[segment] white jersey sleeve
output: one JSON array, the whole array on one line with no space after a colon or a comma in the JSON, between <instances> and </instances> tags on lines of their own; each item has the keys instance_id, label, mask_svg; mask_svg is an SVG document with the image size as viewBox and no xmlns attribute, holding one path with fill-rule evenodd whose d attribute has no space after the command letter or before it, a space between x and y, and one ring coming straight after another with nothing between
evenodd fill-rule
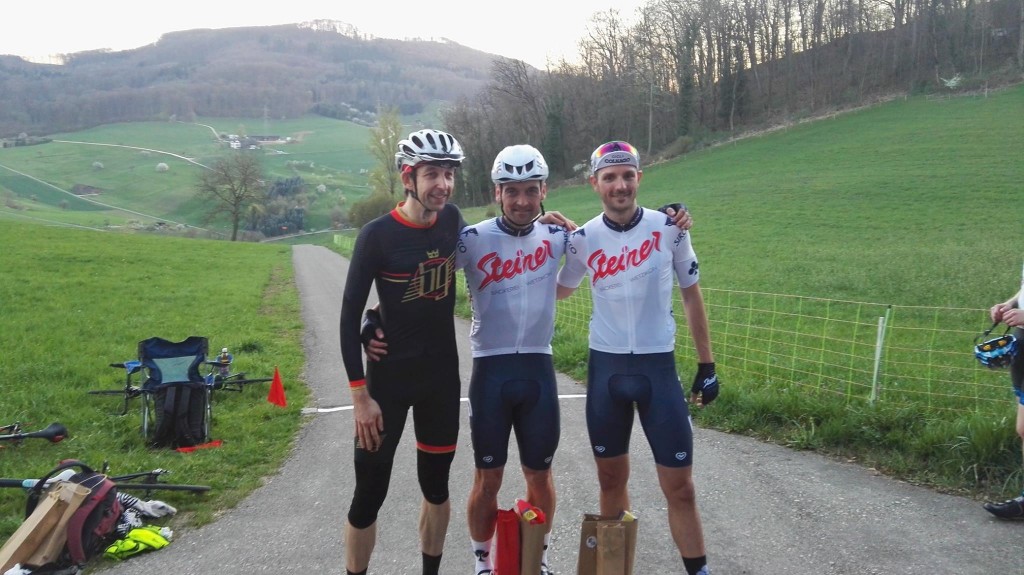
<instances>
[{"instance_id":1,"label":"white jersey sleeve","mask_svg":"<svg viewBox=\"0 0 1024 575\"><path fill-rule=\"evenodd\" d=\"M696 284L699 280L699 268L696 256L690 241L690 236L688 232L683 230L679 230L673 243L673 265L680 288L686 288Z\"/></svg>"}]
</instances>

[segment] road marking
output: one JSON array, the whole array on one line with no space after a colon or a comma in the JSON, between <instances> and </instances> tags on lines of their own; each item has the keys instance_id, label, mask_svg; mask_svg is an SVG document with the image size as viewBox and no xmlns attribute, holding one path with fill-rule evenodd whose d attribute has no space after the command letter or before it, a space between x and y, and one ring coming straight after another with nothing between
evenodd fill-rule
<instances>
[{"instance_id":1,"label":"road marking","mask_svg":"<svg viewBox=\"0 0 1024 575\"><path fill-rule=\"evenodd\" d=\"M354 409L350 404L345 406L317 408L303 408L300 412L304 415L308 415L320 413L329 413L343 411L348 411ZM574 399L585 398L586 394L565 394L557 396L560 399ZM460 402L467 402L469 398L460 398Z\"/></svg>"}]
</instances>

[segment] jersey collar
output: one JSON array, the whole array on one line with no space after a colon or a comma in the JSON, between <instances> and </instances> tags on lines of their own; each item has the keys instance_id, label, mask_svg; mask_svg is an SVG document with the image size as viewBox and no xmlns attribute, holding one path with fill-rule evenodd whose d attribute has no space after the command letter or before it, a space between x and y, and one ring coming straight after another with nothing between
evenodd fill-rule
<instances>
[{"instance_id":1,"label":"jersey collar","mask_svg":"<svg viewBox=\"0 0 1024 575\"><path fill-rule=\"evenodd\" d=\"M614 231L621 232L625 232L630 230L638 225L642 218L643 208L638 206L636 211L630 221L623 225L613 221L606 214L602 213L602 219L605 225Z\"/></svg>"},{"instance_id":2,"label":"jersey collar","mask_svg":"<svg viewBox=\"0 0 1024 575\"><path fill-rule=\"evenodd\" d=\"M531 222L528 226L521 228L514 228L510 226L505 222L505 218L500 216L496 218L496 226L502 231L514 237L522 237L528 235L533 231L535 224Z\"/></svg>"}]
</instances>

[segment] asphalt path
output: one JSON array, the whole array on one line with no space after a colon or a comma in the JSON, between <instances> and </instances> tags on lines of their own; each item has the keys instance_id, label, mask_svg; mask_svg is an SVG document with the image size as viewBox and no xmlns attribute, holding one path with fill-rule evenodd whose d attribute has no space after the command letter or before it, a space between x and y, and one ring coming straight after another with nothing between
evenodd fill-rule
<instances>
[{"instance_id":1,"label":"asphalt path","mask_svg":"<svg viewBox=\"0 0 1024 575\"><path fill-rule=\"evenodd\" d=\"M1020 550L1024 524L992 519L975 500L942 494L891 479L861 466L700 427L698 415L695 433L695 478L710 564L715 575L748 574L844 575L849 574L1024 574L1024 555ZM307 360L303 379L313 392L303 425L285 465L249 497L208 526L177 533L172 544L163 550L135 557L102 571L111 575L154 573L240 575L259 573L344 573L343 527L353 487L351 410L338 343L338 319L347 261L324 247L294 246L293 261L302 304ZM581 514L597 511L597 487L594 464L587 445L581 384L559 375L562 433L553 468L559 498L549 558L558 574L575 574ZM415 456L410 422L406 424L388 497L378 519L378 541L368 572L375 575L420 574L417 525L420 497L414 471ZM631 496L640 527L635 573L684 573L669 534L665 508L648 447L638 426L632 444ZM473 564L465 521L465 505L474 474L465 403L451 483L452 513L441 570L443 574L473 575ZM509 506L525 491L517 466L509 466L499 504ZM464 397L471 366L467 323L457 319ZM513 441L510 463L518 459Z\"/></svg>"}]
</instances>

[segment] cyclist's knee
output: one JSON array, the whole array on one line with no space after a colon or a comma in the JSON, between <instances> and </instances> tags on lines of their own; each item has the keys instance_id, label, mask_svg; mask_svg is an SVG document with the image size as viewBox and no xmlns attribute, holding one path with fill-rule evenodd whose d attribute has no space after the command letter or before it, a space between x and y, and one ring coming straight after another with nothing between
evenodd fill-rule
<instances>
[{"instance_id":1,"label":"cyclist's knee","mask_svg":"<svg viewBox=\"0 0 1024 575\"><path fill-rule=\"evenodd\" d=\"M380 509L386 496L386 482L379 482L368 489L360 489L358 484L348 512L349 524L358 529L365 529L375 523ZM381 489L376 486L383 484L385 488Z\"/></svg>"},{"instance_id":2,"label":"cyclist's knee","mask_svg":"<svg viewBox=\"0 0 1024 575\"><path fill-rule=\"evenodd\" d=\"M446 453L429 453L422 451L418 451L418 477L420 486L424 499L431 504L439 505L447 501L449 497L449 491L448 487L450 468L454 458L454 451Z\"/></svg>"},{"instance_id":3,"label":"cyclist's knee","mask_svg":"<svg viewBox=\"0 0 1024 575\"><path fill-rule=\"evenodd\" d=\"M692 467L674 467L672 468L659 465L657 467L660 485L666 498L670 503L674 502L686 505L692 505L696 499L696 491L692 476Z\"/></svg>"},{"instance_id":4,"label":"cyclist's knee","mask_svg":"<svg viewBox=\"0 0 1024 575\"><path fill-rule=\"evenodd\" d=\"M503 480L503 467L489 469L476 469L474 483L476 489L483 495L490 497L496 497L501 487Z\"/></svg>"},{"instance_id":5,"label":"cyclist's knee","mask_svg":"<svg viewBox=\"0 0 1024 575\"><path fill-rule=\"evenodd\" d=\"M604 458L595 458L597 469L598 479L600 486L603 491L612 491L626 488L630 473L628 455L621 455L619 456Z\"/></svg>"}]
</instances>

